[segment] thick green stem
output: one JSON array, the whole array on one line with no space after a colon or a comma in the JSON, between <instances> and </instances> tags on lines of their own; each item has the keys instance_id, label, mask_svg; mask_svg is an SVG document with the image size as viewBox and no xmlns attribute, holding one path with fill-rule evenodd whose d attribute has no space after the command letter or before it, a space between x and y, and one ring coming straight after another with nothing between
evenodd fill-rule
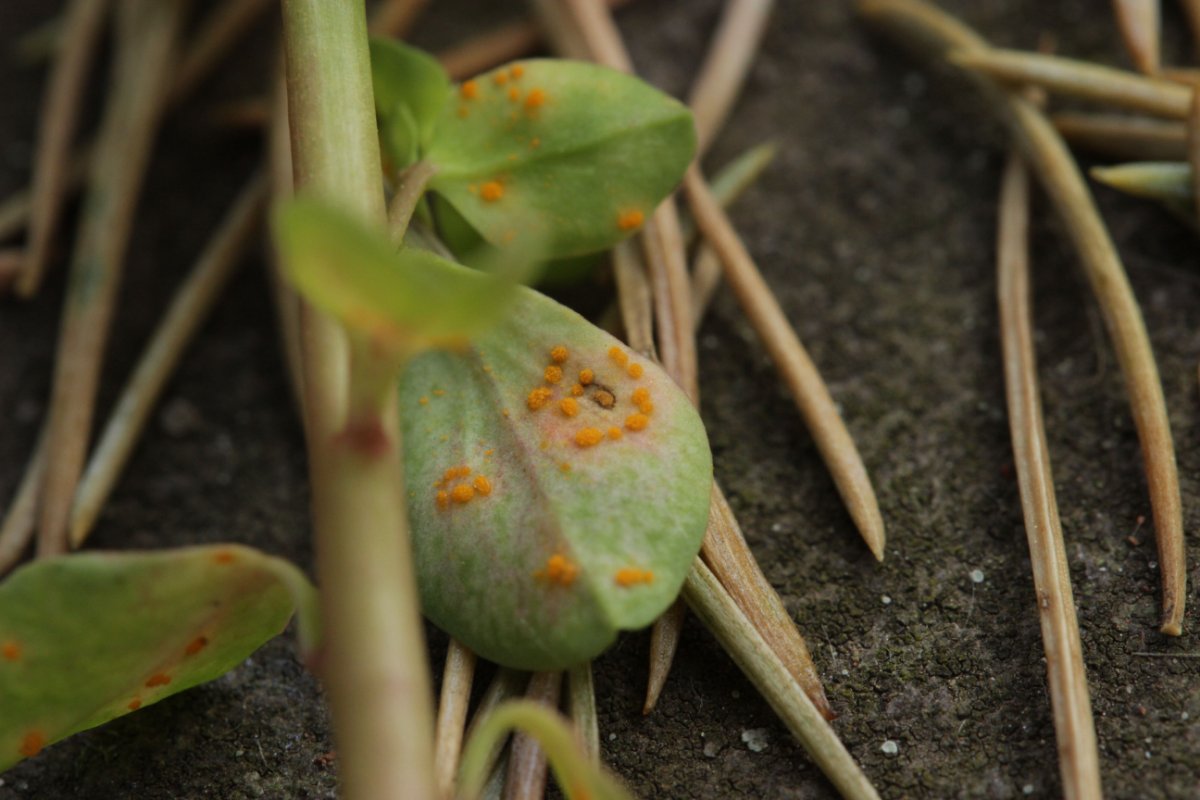
<instances>
[{"instance_id":1,"label":"thick green stem","mask_svg":"<svg viewBox=\"0 0 1200 800\"><path fill-rule=\"evenodd\" d=\"M338 744L342 795L349 800L434 797L432 700L407 529L394 390L379 395L373 409L356 404L352 420L347 417L348 399L375 393L358 386L373 370L347 369L345 339L330 321L308 308L305 319L304 383L322 609L325 638L320 670L330 702ZM386 224L370 76L366 21L361 0L285 0L283 5L294 178L298 189L329 201L383 229Z\"/></svg>"}]
</instances>

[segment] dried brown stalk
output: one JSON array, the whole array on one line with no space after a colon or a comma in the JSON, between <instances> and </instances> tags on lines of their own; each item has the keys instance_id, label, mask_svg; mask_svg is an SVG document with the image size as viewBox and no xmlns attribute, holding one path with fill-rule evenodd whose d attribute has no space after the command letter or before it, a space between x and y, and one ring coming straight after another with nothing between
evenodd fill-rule
<instances>
[{"instance_id":1,"label":"dried brown stalk","mask_svg":"<svg viewBox=\"0 0 1200 800\"><path fill-rule=\"evenodd\" d=\"M128 461L154 406L187 347L211 310L259 228L266 205L267 185L263 176L255 176L243 190L177 293L123 390L94 450L75 496L70 515L69 538L71 548L78 548L84 542Z\"/></svg>"},{"instance_id":2,"label":"dried brown stalk","mask_svg":"<svg viewBox=\"0 0 1200 800\"><path fill-rule=\"evenodd\" d=\"M69 512L89 440L99 375L137 201L152 144L162 113L170 68L187 5L183 0L124 0L118 6L119 45L112 90L92 165L88 196L71 267L71 276L59 341L50 408L47 461L38 538L38 556L52 555L66 551Z\"/></svg>"},{"instance_id":3,"label":"dried brown stalk","mask_svg":"<svg viewBox=\"0 0 1200 800\"><path fill-rule=\"evenodd\" d=\"M517 733L513 737L504 793L505 800L541 800L545 792L548 770L546 757L536 739L523 733ZM539 672L532 676L525 697L553 709L558 709L562 680L562 672Z\"/></svg>"},{"instance_id":4,"label":"dried brown stalk","mask_svg":"<svg viewBox=\"0 0 1200 800\"><path fill-rule=\"evenodd\" d=\"M951 52L947 57L953 63L1006 83L1038 86L1052 92L1130 110L1176 119L1186 119L1191 93L1189 88L1172 81L1142 76L1123 70L1063 57L986 47L969 48L964 45L961 52Z\"/></svg>"},{"instance_id":5,"label":"dried brown stalk","mask_svg":"<svg viewBox=\"0 0 1200 800\"><path fill-rule=\"evenodd\" d=\"M371 15L370 24L373 35L397 37L404 37L411 28L428 4L429 0L380 0Z\"/></svg>"},{"instance_id":6,"label":"dried brown stalk","mask_svg":"<svg viewBox=\"0 0 1200 800\"><path fill-rule=\"evenodd\" d=\"M1098 751L1063 536L1059 519L1037 381L1029 282L1028 228L1029 224L1029 176L1018 156L1013 155L1006 169L1001 192L997 256L1000 323L1011 437L1034 578L1060 762L1064 796L1073 800L1082 800L1101 797Z\"/></svg>"},{"instance_id":7,"label":"dried brown stalk","mask_svg":"<svg viewBox=\"0 0 1200 800\"><path fill-rule=\"evenodd\" d=\"M726 3L722 17L687 100L694 117L698 140L698 159L702 157L725 122L740 92L757 52L775 0L735 0Z\"/></svg>"},{"instance_id":8,"label":"dried brown stalk","mask_svg":"<svg viewBox=\"0 0 1200 800\"><path fill-rule=\"evenodd\" d=\"M1185 14L1191 33L1194 46L1200 47L1200 0L1179 0Z\"/></svg>"},{"instance_id":9,"label":"dried brown stalk","mask_svg":"<svg viewBox=\"0 0 1200 800\"><path fill-rule=\"evenodd\" d=\"M1065 140L1075 146L1103 155L1120 159L1151 160L1183 160L1186 156L1186 125L1181 122L1107 114L1066 112L1052 115L1052 123Z\"/></svg>"},{"instance_id":10,"label":"dried brown stalk","mask_svg":"<svg viewBox=\"0 0 1200 800\"><path fill-rule=\"evenodd\" d=\"M878 794L827 722L796 683L775 652L746 620L741 610L723 589L719 581L701 560L697 559L684 584L683 594L689 605L778 714L809 755L843 797L852 800L878 799Z\"/></svg>"},{"instance_id":11,"label":"dried brown stalk","mask_svg":"<svg viewBox=\"0 0 1200 800\"><path fill-rule=\"evenodd\" d=\"M462 746L476 661L475 653L451 637L448 646L442 680L435 732L435 774L439 796L445 800L451 800L454 796L454 787Z\"/></svg>"},{"instance_id":12,"label":"dried brown stalk","mask_svg":"<svg viewBox=\"0 0 1200 800\"><path fill-rule=\"evenodd\" d=\"M824 382L734 228L708 188L697 168L693 167L685 177L684 186L697 223L722 260L726 278L743 309L762 340L795 401L850 513L868 546L877 559L883 560L885 541L884 525L867 472Z\"/></svg>"},{"instance_id":13,"label":"dried brown stalk","mask_svg":"<svg viewBox=\"0 0 1200 800\"><path fill-rule=\"evenodd\" d=\"M3 522L0 526L0 576L5 575L20 559L23 552L32 540L36 528L38 495L44 474L46 455L46 429L44 425L38 436L31 459L4 516Z\"/></svg>"},{"instance_id":14,"label":"dried brown stalk","mask_svg":"<svg viewBox=\"0 0 1200 800\"><path fill-rule=\"evenodd\" d=\"M1160 67L1160 0L1113 0L1114 9L1124 44L1136 68L1141 72L1151 75L1157 73Z\"/></svg>"},{"instance_id":15,"label":"dried brown stalk","mask_svg":"<svg viewBox=\"0 0 1200 800\"><path fill-rule=\"evenodd\" d=\"M1006 123L1052 201L1078 253L1093 292L1101 308L1129 393L1131 409L1140 439L1154 517L1163 587L1161 631L1179 636L1186 602L1186 579L1180 494L1174 451L1159 373L1138 306L1118 255L1086 185L1062 139L1040 110L1019 96L1002 91L996 84L977 73L976 84ZM943 57L953 51L962 54L986 53L987 43L964 25L920 0L862 0L858 6L867 20L925 51Z\"/></svg>"},{"instance_id":16,"label":"dried brown stalk","mask_svg":"<svg viewBox=\"0 0 1200 800\"><path fill-rule=\"evenodd\" d=\"M82 103L81 99L110 5L109 0L73 0L66 12L65 24L42 107L38 145L34 163L29 232L25 267L15 285L17 295L26 298L32 297L40 286L69 182L70 151Z\"/></svg>"},{"instance_id":17,"label":"dried brown stalk","mask_svg":"<svg viewBox=\"0 0 1200 800\"><path fill-rule=\"evenodd\" d=\"M595 690L591 662L586 662L567 671L568 695L568 711L584 752L595 764L600 762L600 740L595 695Z\"/></svg>"}]
</instances>

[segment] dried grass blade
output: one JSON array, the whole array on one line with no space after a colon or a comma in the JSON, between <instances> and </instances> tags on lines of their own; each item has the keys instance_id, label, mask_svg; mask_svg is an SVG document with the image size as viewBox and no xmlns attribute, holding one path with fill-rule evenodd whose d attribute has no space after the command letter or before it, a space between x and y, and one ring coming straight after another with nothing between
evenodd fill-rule
<instances>
[{"instance_id":1,"label":"dried grass blade","mask_svg":"<svg viewBox=\"0 0 1200 800\"><path fill-rule=\"evenodd\" d=\"M684 585L683 594L692 609L720 642L745 674L768 701L814 761L843 797L858 800L878 798L878 794L828 723L796 683L777 655L723 590L720 582L698 558Z\"/></svg>"},{"instance_id":2,"label":"dried grass blade","mask_svg":"<svg viewBox=\"0 0 1200 800\"><path fill-rule=\"evenodd\" d=\"M32 539L36 528L38 495L43 481L46 457L47 430L44 425L40 432L32 455L0 526L0 578L13 568Z\"/></svg>"},{"instance_id":3,"label":"dried grass blade","mask_svg":"<svg viewBox=\"0 0 1200 800\"><path fill-rule=\"evenodd\" d=\"M73 0L66 13L65 24L42 109L31 193L31 213L25 266L15 285L16 293L23 298L32 297L40 286L68 188L72 145L82 104L81 99L110 6L109 0Z\"/></svg>"},{"instance_id":4,"label":"dried grass blade","mask_svg":"<svg viewBox=\"0 0 1200 800\"><path fill-rule=\"evenodd\" d=\"M462 748L464 729L467 718L476 662L476 654L451 637L448 646L442 680L435 732L435 776L440 797L448 800L454 797L454 786Z\"/></svg>"},{"instance_id":5,"label":"dried grass blade","mask_svg":"<svg viewBox=\"0 0 1200 800\"><path fill-rule=\"evenodd\" d=\"M1132 412L1142 448L1154 517L1163 587L1161 631L1169 635L1180 635L1186 596L1186 579L1179 483L1173 445L1160 378L1142 316L1116 250L1085 183L1063 141L1041 111L1027 101L1004 91L979 75L977 85L1006 122L1058 212L1075 247L1102 312L1124 376ZM859 8L869 21L895 33L901 40L943 57L951 51L986 49L986 42L951 18L921 0L865 0Z\"/></svg>"},{"instance_id":6,"label":"dried grass blade","mask_svg":"<svg viewBox=\"0 0 1200 800\"><path fill-rule=\"evenodd\" d=\"M722 16L687 100L694 116L698 140L698 158L702 157L723 125L740 92L758 49L774 4L774 0L727 0Z\"/></svg>"},{"instance_id":7,"label":"dried grass blade","mask_svg":"<svg viewBox=\"0 0 1200 800\"><path fill-rule=\"evenodd\" d=\"M1030 296L1028 238L1029 214L1029 176L1017 155L1010 158L1001 190L997 259L1001 335L1011 436L1034 578L1060 762L1064 796L1074 800L1101 797L1098 751L1065 548L1057 507L1037 381Z\"/></svg>"},{"instance_id":8,"label":"dried grass blade","mask_svg":"<svg viewBox=\"0 0 1200 800\"><path fill-rule=\"evenodd\" d=\"M652 292L641 255L631 242L625 240L615 247L612 256L619 308L627 344L636 351L648 357L654 357L653 326L653 305Z\"/></svg>"},{"instance_id":9,"label":"dried grass blade","mask_svg":"<svg viewBox=\"0 0 1200 800\"><path fill-rule=\"evenodd\" d=\"M66 550L68 518L89 438L99 374L139 192L160 117L172 59L187 6L183 0L124 0L118 7L119 44L112 91L92 166L88 196L73 258L55 370L50 411L49 445L38 540L38 556L58 554Z\"/></svg>"},{"instance_id":10,"label":"dried grass blade","mask_svg":"<svg viewBox=\"0 0 1200 800\"><path fill-rule=\"evenodd\" d=\"M1160 38L1161 28L1159 0L1113 0L1114 9L1124 44L1136 68L1141 72L1151 75L1157 73L1160 67Z\"/></svg>"},{"instance_id":11,"label":"dried grass blade","mask_svg":"<svg viewBox=\"0 0 1200 800\"><path fill-rule=\"evenodd\" d=\"M1181 122L1107 114L1065 112L1052 115L1052 123L1065 140L1072 145L1098 154L1121 159L1152 160L1183 160L1186 156L1186 125Z\"/></svg>"},{"instance_id":12,"label":"dried grass blade","mask_svg":"<svg viewBox=\"0 0 1200 800\"><path fill-rule=\"evenodd\" d=\"M600 763L600 740L598 715L596 706L595 689L591 662L586 662L571 669L567 673L569 714L585 754L595 763Z\"/></svg>"},{"instance_id":13,"label":"dried grass blade","mask_svg":"<svg viewBox=\"0 0 1200 800\"><path fill-rule=\"evenodd\" d=\"M1194 47L1200 48L1200 0L1180 0L1180 4L1184 12L1188 25L1190 29Z\"/></svg>"},{"instance_id":14,"label":"dried grass blade","mask_svg":"<svg viewBox=\"0 0 1200 800\"><path fill-rule=\"evenodd\" d=\"M805 641L785 608L781 599L764 575L749 549L740 526L719 486L713 485L709 527L701 553L702 559L746 617L772 649L824 718L832 720L836 717L828 701L820 678Z\"/></svg>"},{"instance_id":15,"label":"dried grass blade","mask_svg":"<svg viewBox=\"0 0 1200 800\"><path fill-rule=\"evenodd\" d=\"M720 206L712 196L698 170L693 167L685 178L684 187L699 227L721 257L725 270L725 277L764 344L793 397L849 511L866 543L877 559L882 560L885 546L885 530L874 492L862 460L825 384L747 250Z\"/></svg>"},{"instance_id":16,"label":"dried grass blade","mask_svg":"<svg viewBox=\"0 0 1200 800\"><path fill-rule=\"evenodd\" d=\"M196 332L207 317L251 242L262 220L267 200L266 178L257 175L242 191L176 294L121 394L94 450L74 498L69 525L70 546L75 549L84 542L128 461L154 406Z\"/></svg>"},{"instance_id":17,"label":"dried grass blade","mask_svg":"<svg viewBox=\"0 0 1200 800\"><path fill-rule=\"evenodd\" d=\"M504 794L505 800L540 800L545 793L548 773L548 766L545 754L535 739L523 733L518 733L513 736ZM554 709L558 709L562 679L562 672L541 672L533 674L526 694L527 698Z\"/></svg>"},{"instance_id":18,"label":"dried grass blade","mask_svg":"<svg viewBox=\"0 0 1200 800\"><path fill-rule=\"evenodd\" d=\"M1126 71L1063 57L1011 50L985 48L953 51L947 56L952 63L1003 82L1038 86L1052 92L1116 107L1176 119L1186 119L1191 93L1189 89L1175 82L1142 76Z\"/></svg>"},{"instance_id":19,"label":"dried grass blade","mask_svg":"<svg viewBox=\"0 0 1200 800\"><path fill-rule=\"evenodd\" d=\"M370 24L372 35L400 38L404 38L428 4L429 0L380 0L371 15Z\"/></svg>"}]
</instances>

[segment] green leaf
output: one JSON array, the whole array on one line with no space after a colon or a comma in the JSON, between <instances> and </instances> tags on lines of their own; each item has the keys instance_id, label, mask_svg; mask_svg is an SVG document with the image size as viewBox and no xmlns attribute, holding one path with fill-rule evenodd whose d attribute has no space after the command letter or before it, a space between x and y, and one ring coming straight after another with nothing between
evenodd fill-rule
<instances>
[{"instance_id":1,"label":"green leaf","mask_svg":"<svg viewBox=\"0 0 1200 800\"><path fill-rule=\"evenodd\" d=\"M617 780L598 765L589 761L580 748L573 729L560 715L539 704L526 700L514 700L502 704L485 717L477 731L466 745L460 769L459 796L465 800L474 800L479 797L487 777L488 755L495 746L501 743L511 730L518 730L534 737L546 753L556 779L567 800L632 800L632 796Z\"/></svg>"},{"instance_id":2,"label":"green leaf","mask_svg":"<svg viewBox=\"0 0 1200 800\"><path fill-rule=\"evenodd\" d=\"M707 523L712 476L711 457L702 423L692 405L664 372L570 310L533 291L522 288L504 320L478 337L464 353L429 353L413 360L402 375L400 397L410 521L423 608L429 618L482 656L510 667L539 670L561 669L598 655L620 631L648 626L674 600L700 546Z\"/></svg>"},{"instance_id":3,"label":"green leaf","mask_svg":"<svg viewBox=\"0 0 1200 800\"><path fill-rule=\"evenodd\" d=\"M370 54L375 101L384 146L399 170L416 161L422 148L428 144L435 123L448 101L451 91L449 77L435 58L420 50L391 39L374 38L370 42Z\"/></svg>"},{"instance_id":4,"label":"green leaf","mask_svg":"<svg viewBox=\"0 0 1200 800\"><path fill-rule=\"evenodd\" d=\"M428 251L408 246L397 251L383 234L368 228L344 212L311 199L297 198L282 204L275 214L275 237L287 276L311 303L343 322L348 328L395 352L407 354L429 347L461 347L469 337L495 322L505 311L507 301L526 272L525 265L515 261L516 254L505 255L511 261L492 275L468 269Z\"/></svg>"},{"instance_id":5,"label":"green leaf","mask_svg":"<svg viewBox=\"0 0 1200 800\"><path fill-rule=\"evenodd\" d=\"M0 585L0 757L0 771L52 743L222 675L283 629L297 606L301 612L301 641L311 646L316 633L315 590L292 564L245 547L226 545L140 553L86 553L36 561L16 571Z\"/></svg>"},{"instance_id":6,"label":"green leaf","mask_svg":"<svg viewBox=\"0 0 1200 800\"><path fill-rule=\"evenodd\" d=\"M679 182L695 151L695 134L690 113L683 105L632 76L590 64L569 61L533 60L516 62L462 84L458 98L444 108L423 157L438 167L429 187L446 198L482 236L494 245L519 244L528 237L546 242L548 259L604 250L634 232Z\"/></svg>"},{"instance_id":7,"label":"green leaf","mask_svg":"<svg viewBox=\"0 0 1200 800\"><path fill-rule=\"evenodd\" d=\"M1095 167L1090 172L1091 176L1099 182L1131 195L1156 201L1191 227L1196 227L1195 200L1193 193L1191 166L1184 162L1137 162L1107 167Z\"/></svg>"}]
</instances>

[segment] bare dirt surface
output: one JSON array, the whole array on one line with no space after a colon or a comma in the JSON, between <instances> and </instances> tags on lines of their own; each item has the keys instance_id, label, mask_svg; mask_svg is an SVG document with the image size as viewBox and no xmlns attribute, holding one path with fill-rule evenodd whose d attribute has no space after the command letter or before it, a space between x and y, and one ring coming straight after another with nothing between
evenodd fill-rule
<instances>
[{"instance_id":1,"label":"bare dirt surface","mask_svg":"<svg viewBox=\"0 0 1200 800\"><path fill-rule=\"evenodd\" d=\"M833 391L875 482L889 534L886 562L877 565L857 537L799 417L733 299L722 295L700 334L703 407L721 481L766 572L807 637L839 718L835 727L885 798L1052 797L1060 789L1028 555L1011 463L1000 368L993 263L995 199L1005 148L1004 134L958 82L923 68L861 27L847 2L781 2L743 100L709 160L710 169L764 139L781 146L775 165L733 213L746 240ZM1046 417L1098 729L1105 789L1110 798L1200 797L1200 575L1191 567L1184 637L1171 641L1156 632L1159 578L1150 515L1137 441L1114 357L1077 265L1043 199L1037 199L1034 243L1037 341ZM183 364L89 546L148 549L197 542L243 541L311 567L303 450L278 352L260 257L246 266ZM123 800L127 798L332 798L337 770L322 757L334 747L317 684L294 659L291 638L283 636L224 678L62 743L1 776L0 800ZM835 793L709 635L692 619L659 710L641 717L648 638L629 635L596 664L604 757L643 798L828 798ZM104 413L178 281L258 157L257 135L216 130L205 120L215 102L252 92L271 59L271 32L267 28L191 106L172 116L157 149L132 247L101 400ZM1187 528L1200 522L1200 267L1195 236L1151 207L1096 190L1125 260L1158 356L1178 450ZM52 280L34 304L0 302L0 496L11 494L35 437L47 397L68 240ZM1029 48L1048 30L1064 53L1124 64L1105 4L1075 0L944 0L995 42ZM642 73L673 93L684 93L718 15L719 3L643 0L619 16ZM6 61L0 72L0 196L26 185L43 71ZM505 16L500 4L441 4L418 31L418 41L438 46ZM60 5L29 0L0 5L2 53ZM1166 3L1167 52L1180 61L1189 53L1175 4ZM445 641L430 632L436 672Z\"/></svg>"}]
</instances>

